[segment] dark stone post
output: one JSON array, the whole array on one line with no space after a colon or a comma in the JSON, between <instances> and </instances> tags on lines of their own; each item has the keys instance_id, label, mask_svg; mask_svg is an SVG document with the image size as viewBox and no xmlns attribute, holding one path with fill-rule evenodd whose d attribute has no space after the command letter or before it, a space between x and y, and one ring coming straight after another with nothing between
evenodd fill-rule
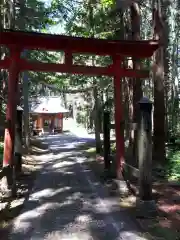
<instances>
[{"instance_id":1,"label":"dark stone post","mask_svg":"<svg viewBox=\"0 0 180 240\"><path fill-rule=\"evenodd\" d=\"M153 200L152 199L152 118L151 114L152 110L152 102L146 97L142 97L140 101L139 102L140 114L138 124L138 152L139 174L139 201L138 201L141 211L142 209L142 214L144 214L148 212L154 212L155 208L155 204Z\"/></svg>"},{"instance_id":2,"label":"dark stone post","mask_svg":"<svg viewBox=\"0 0 180 240\"><path fill-rule=\"evenodd\" d=\"M22 167L22 116L23 110L22 108L18 106L17 108L17 112L16 116L17 116L16 122L15 137L15 148L14 150L15 154L14 158L15 156L15 166L16 176L17 176L21 173Z\"/></svg>"},{"instance_id":3,"label":"dark stone post","mask_svg":"<svg viewBox=\"0 0 180 240\"><path fill-rule=\"evenodd\" d=\"M110 112L108 110L104 110L103 120L103 124L104 140L104 162L105 174L107 174L107 177L110 173L111 164L110 159Z\"/></svg>"}]
</instances>

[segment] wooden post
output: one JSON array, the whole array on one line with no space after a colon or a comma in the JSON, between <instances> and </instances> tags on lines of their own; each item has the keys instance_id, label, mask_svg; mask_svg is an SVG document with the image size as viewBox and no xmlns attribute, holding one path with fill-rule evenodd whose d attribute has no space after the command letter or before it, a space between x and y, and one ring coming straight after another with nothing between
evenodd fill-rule
<instances>
[{"instance_id":1,"label":"wooden post","mask_svg":"<svg viewBox=\"0 0 180 240\"><path fill-rule=\"evenodd\" d=\"M73 57L72 52L68 51L66 51L65 54L65 64L69 67L71 67L73 63Z\"/></svg>"},{"instance_id":2,"label":"wooden post","mask_svg":"<svg viewBox=\"0 0 180 240\"><path fill-rule=\"evenodd\" d=\"M9 70L8 87L8 97L6 115L6 124L5 128L4 145L3 165L3 169L5 177L4 177L2 185L3 185L2 190L9 195L13 194L14 195L16 191L15 184L15 178L13 169L14 159L14 147L15 133L16 111L17 103L18 85L18 80L19 70L18 63L20 59L20 50L16 47L10 49L11 58L11 62Z\"/></svg>"},{"instance_id":3,"label":"wooden post","mask_svg":"<svg viewBox=\"0 0 180 240\"><path fill-rule=\"evenodd\" d=\"M117 177L118 179L122 179L122 167L124 160L124 137L123 120L123 115L121 99L121 58L119 55L115 55L113 59L114 75L114 91L115 111L115 122L116 142L116 155L117 173Z\"/></svg>"},{"instance_id":4,"label":"wooden post","mask_svg":"<svg viewBox=\"0 0 180 240\"><path fill-rule=\"evenodd\" d=\"M63 132L63 119L64 117L62 112L61 121L61 132Z\"/></svg>"},{"instance_id":5,"label":"wooden post","mask_svg":"<svg viewBox=\"0 0 180 240\"><path fill-rule=\"evenodd\" d=\"M105 175L106 173L109 177L111 164L110 161L110 112L106 110L104 112L103 120L104 136L104 165Z\"/></svg>"},{"instance_id":6,"label":"wooden post","mask_svg":"<svg viewBox=\"0 0 180 240\"><path fill-rule=\"evenodd\" d=\"M22 115L23 111L18 105L17 110L16 126L15 135L15 152L14 150L15 154L15 168L16 176L17 176L21 173L22 167Z\"/></svg>"},{"instance_id":7,"label":"wooden post","mask_svg":"<svg viewBox=\"0 0 180 240\"><path fill-rule=\"evenodd\" d=\"M147 213L154 212L155 208L155 204L153 200L152 199L152 117L151 119L152 103L148 98L144 97L139 101L140 117L138 123L138 149L139 171L139 203L140 209L142 213L143 214Z\"/></svg>"},{"instance_id":8,"label":"wooden post","mask_svg":"<svg viewBox=\"0 0 180 240\"><path fill-rule=\"evenodd\" d=\"M152 130L151 132L152 124L151 114L152 108L152 104L149 100L149 99L144 97L139 101L140 111L140 117L138 125L138 149L139 169L139 195L141 200L152 200L152 148Z\"/></svg>"},{"instance_id":9,"label":"wooden post","mask_svg":"<svg viewBox=\"0 0 180 240\"><path fill-rule=\"evenodd\" d=\"M51 118L50 129L51 127L50 132L53 133L54 133L54 115L51 115L50 120Z\"/></svg>"},{"instance_id":10,"label":"wooden post","mask_svg":"<svg viewBox=\"0 0 180 240\"><path fill-rule=\"evenodd\" d=\"M43 114L41 114L39 118L39 126L42 131L42 133L44 133L44 129L43 118Z\"/></svg>"}]
</instances>

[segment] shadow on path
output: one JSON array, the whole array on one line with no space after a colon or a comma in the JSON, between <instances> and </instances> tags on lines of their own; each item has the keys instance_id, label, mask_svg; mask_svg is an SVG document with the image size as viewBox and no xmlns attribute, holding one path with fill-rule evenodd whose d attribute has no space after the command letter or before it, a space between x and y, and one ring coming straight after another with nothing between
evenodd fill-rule
<instances>
[{"instance_id":1,"label":"shadow on path","mask_svg":"<svg viewBox=\"0 0 180 240\"><path fill-rule=\"evenodd\" d=\"M25 204L25 206L20 216L15 219L9 239L16 240L44 239L63 240L67 239L98 240L112 240L121 239L126 240L145 239L137 236L137 227L125 213L120 210L118 200L110 198L104 188L87 167L85 163L86 159L80 150L84 144L93 143L94 139L78 138L69 134L61 134L53 136L46 136L40 140L48 145L51 153L46 159L44 154L42 158L43 166L37 178L33 190Z\"/></svg>"}]
</instances>

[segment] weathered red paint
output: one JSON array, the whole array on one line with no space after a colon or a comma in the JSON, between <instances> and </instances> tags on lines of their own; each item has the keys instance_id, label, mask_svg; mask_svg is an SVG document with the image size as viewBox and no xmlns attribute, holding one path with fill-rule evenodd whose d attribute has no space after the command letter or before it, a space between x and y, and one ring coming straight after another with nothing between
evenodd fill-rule
<instances>
[{"instance_id":1,"label":"weathered red paint","mask_svg":"<svg viewBox=\"0 0 180 240\"><path fill-rule=\"evenodd\" d=\"M60 119L63 119L63 113L59 113L58 115L57 113L57 117Z\"/></svg>"},{"instance_id":2,"label":"weathered red paint","mask_svg":"<svg viewBox=\"0 0 180 240\"><path fill-rule=\"evenodd\" d=\"M39 49L53 51L62 51L74 53L84 53L100 55L108 55L119 54L128 56L132 56L140 58L146 58L152 56L154 51L158 48L158 42L149 40L138 41L122 40L121 41L117 40L110 40L100 39L86 38L76 37L57 35L46 34L40 33L24 32L5 30L0 33L0 45L5 45L8 47L12 45L15 45L24 49Z\"/></svg>"},{"instance_id":3,"label":"weathered red paint","mask_svg":"<svg viewBox=\"0 0 180 240\"><path fill-rule=\"evenodd\" d=\"M72 52L66 51L65 54L65 64L68 66L72 66L73 64L73 57Z\"/></svg>"},{"instance_id":4,"label":"weathered red paint","mask_svg":"<svg viewBox=\"0 0 180 240\"><path fill-rule=\"evenodd\" d=\"M61 124L61 131L63 131L63 119L64 115L62 113Z\"/></svg>"},{"instance_id":5,"label":"weathered red paint","mask_svg":"<svg viewBox=\"0 0 180 240\"><path fill-rule=\"evenodd\" d=\"M4 142L4 151L3 162L3 166L11 165L13 164L14 144L15 131L16 111L17 104L18 88L18 82L19 68L18 64L20 57L20 51L16 48L12 48L10 49L10 53L11 59L9 68L8 89L8 98L6 114L6 124Z\"/></svg>"},{"instance_id":6,"label":"weathered red paint","mask_svg":"<svg viewBox=\"0 0 180 240\"><path fill-rule=\"evenodd\" d=\"M15 98L17 87L19 71L34 71L57 72L64 72L74 74L97 75L105 75L114 77L115 114L116 136L116 148L117 154L116 158L117 166L117 177L121 171L121 167L124 160L124 135L122 131L121 124L123 120L123 115L120 96L121 90L121 77L140 77L145 78L149 77L149 72L122 68L121 63L121 57L128 56L143 58L151 57L154 51L156 51L159 46L158 41L114 41L110 40L94 39L55 35L27 32L22 32L6 30L0 32L0 44L12 49L10 57L0 61L0 68L9 69L8 92L8 100L6 117L9 122L9 126L6 130L5 135L5 144L3 165L12 164L14 143L15 111L17 103ZM63 64L46 63L36 62L30 62L24 59L20 59L20 53L25 49L56 51L65 51L65 63ZM73 65L72 55L75 53L84 54L107 55L113 57L113 64L106 67L98 67Z\"/></svg>"},{"instance_id":7,"label":"weathered red paint","mask_svg":"<svg viewBox=\"0 0 180 240\"><path fill-rule=\"evenodd\" d=\"M120 179L121 175L121 171L122 165L124 161L124 134L122 126L123 120L123 112L121 94L121 80L122 76L121 71L121 56L117 55L113 57L114 77L114 91L115 111L115 123L116 143L116 161L117 171L117 175Z\"/></svg>"}]
</instances>

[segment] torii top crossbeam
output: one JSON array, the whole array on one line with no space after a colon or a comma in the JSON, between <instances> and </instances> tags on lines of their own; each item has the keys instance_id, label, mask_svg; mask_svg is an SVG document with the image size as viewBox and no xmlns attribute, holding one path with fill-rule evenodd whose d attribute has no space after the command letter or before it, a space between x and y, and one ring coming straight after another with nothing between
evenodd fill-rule
<instances>
[{"instance_id":1,"label":"torii top crossbeam","mask_svg":"<svg viewBox=\"0 0 180 240\"><path fill-rule=\"evenodd\" d=\"M111 40L99 39L87 38L75 37L59 35L55 35L39 33L29 32L25 32L8 30L4 30L0 34L0 45L10 46L15 45L23 49L39 49L51 51L70 51L73 53L87 53L101 55L109 55L118 54L126 56L132 56L142 58L146 58L152 56L153 52L158 48L158 42L153 40L134 41L124 40L118 41L120 40Z\"/></svg>"}]
</instances>

